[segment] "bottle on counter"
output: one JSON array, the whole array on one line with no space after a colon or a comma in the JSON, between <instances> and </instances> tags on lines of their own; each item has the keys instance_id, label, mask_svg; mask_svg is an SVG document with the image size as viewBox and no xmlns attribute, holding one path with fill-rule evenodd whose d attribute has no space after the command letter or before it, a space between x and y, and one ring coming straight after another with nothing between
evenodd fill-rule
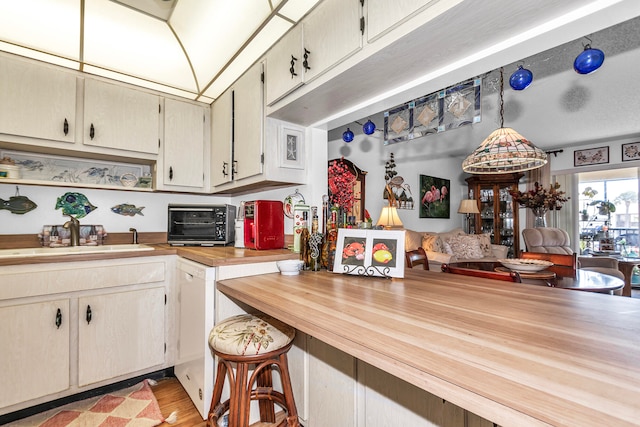
<instances>
[{"instance_id":1,"label":"bottle on counter","mask_svg":"<svg viewBox=\"0 0 640 427\"><path fill-rule=\"evenodd\" d=\"M323 240L323 235L318 231L319 225L319 219L317 213L317 207L311 207L312 213L312 218L311 233L309 242L310 262L310 271L319 271L321 264L321 258L320 254Z\"/></svg>"},{"instance_id":2,"label":"bottle on counter","mask_svg":"<svg viewBox=\"0 0 640 427\"><path fill-rule=\"evenodd\" d=\"M310 247L309 245L310 241L310 232L308 226L308 212L302 212L302 218L300 232L300 240L299 244L300 248L300 260L302 260L304 264L303 267L304 270L309 270L311 262Z\"/></svg>"}]
</instances>

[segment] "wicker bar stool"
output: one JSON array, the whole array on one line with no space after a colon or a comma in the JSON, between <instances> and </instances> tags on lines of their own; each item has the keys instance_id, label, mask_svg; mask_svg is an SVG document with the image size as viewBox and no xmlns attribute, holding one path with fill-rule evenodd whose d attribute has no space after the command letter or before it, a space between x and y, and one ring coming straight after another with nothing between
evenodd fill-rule
<instances>
[{"instance_id":1,"label":"wicker bar stool","mask_svg":"<svg viewBox=\"0 0 640 427\"><path fill-rule=\"evenodd\" d=\"M218 427L218 420L228 411L228 427L249 427L250 403L253 399L258 401L261 422L276 423L274 403L286 411L286 417L278 426L300 427L288 370L287 353L295 336L295 329L273 318L263 315L252 315L248 314L230 317L217 324L211 332L209 338L210 348L218 358L218 365L215 384L208 419L208 427ZM279 371L282 384L282 392L273 389L272 374L273 368ZM221 403L223 387L228 376L230 387L230 398ZM249 376L250 366L255 366L253 373Z\"/></svg>"}]
</instances>

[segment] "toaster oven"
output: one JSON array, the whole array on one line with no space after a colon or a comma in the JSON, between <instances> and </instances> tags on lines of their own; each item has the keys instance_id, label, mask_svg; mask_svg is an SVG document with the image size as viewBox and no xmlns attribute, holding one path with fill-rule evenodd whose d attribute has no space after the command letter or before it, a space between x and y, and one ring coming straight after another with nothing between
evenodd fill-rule
<instances>
[{"instance_id":1,"label":"toaster oven","mask_svg":"<svg viewBox=\"0 0 640 427\"><path fill-rule=\"evenodd\" d=\"M197 246L225 245L235 241L235 231L234 222L236 215L236 207L232 205L188 205L168 204L168 226L167 239L169 244L176 246L192 245Z\"/></svg>"}]
</instances>

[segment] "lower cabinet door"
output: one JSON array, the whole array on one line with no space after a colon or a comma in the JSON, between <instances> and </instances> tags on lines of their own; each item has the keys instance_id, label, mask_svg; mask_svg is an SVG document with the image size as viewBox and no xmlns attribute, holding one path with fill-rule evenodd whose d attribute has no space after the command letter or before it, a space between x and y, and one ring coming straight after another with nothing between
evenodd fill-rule
<instances>
[{"instance_id":1,"label":"lower cabinet door","mask_svg":"<svg viewBox=\"0 0 640 427\"><path fill-rule=\"evenodd\" d=\"M2 386L0 386L0 408L65 390L70 386L69 341L69 299L51 301L4 307L0 308L0 324L3 328L0 332L0 370L2 374Z\"/></svg>"},{"instance_id":2,"label":"lower cabinet door","mask_svg":"<svg viewBox=\"0 0 640 427\"><path fill-rule=\"evenodd\" d=\"M165 328L164 321L164 287L146 289L78 298L78 312L79 320L78 381L80 387L141 370L164 363Z\"/></svg>"}]
</instances>

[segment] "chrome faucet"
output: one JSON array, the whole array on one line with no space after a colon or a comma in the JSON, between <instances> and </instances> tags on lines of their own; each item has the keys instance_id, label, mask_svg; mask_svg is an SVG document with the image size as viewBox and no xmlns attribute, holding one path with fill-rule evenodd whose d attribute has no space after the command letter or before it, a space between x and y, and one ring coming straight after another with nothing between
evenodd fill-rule
<instances>
[{"instance_id":1,"label":"chrome faucet","mask_svg":"<svg viewBox=\"0 0 640 427\"><path fill-rule=\"evenodd\" d=\"M133 228L130 228L129 231L132 232L133 232L133 244L138 244L138 234L137 229Z\"/></svg>"},{"instance_id":2,"label":"chrome faucet","mask_svg":"<svg viewBox=\"0 0 640 427\"><path fill-rule=\"evenodd\" d=\"M64 223L63 227L70 230L70 246L80 246L80 224L78 219L70 215L69 214L70 220Z\"/></svg>"}]
</instances>

